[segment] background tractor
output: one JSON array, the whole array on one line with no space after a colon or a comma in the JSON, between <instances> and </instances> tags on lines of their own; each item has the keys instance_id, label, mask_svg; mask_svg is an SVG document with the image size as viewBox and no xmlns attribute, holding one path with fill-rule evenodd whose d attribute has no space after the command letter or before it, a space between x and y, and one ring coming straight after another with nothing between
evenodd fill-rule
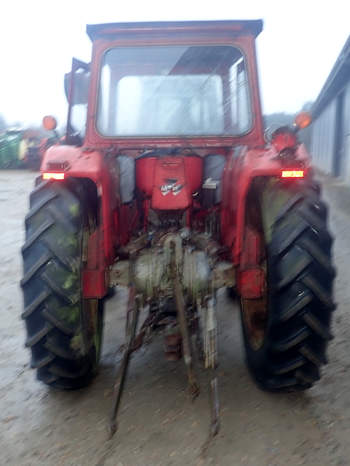
<instances>
[{"instance_id":1,"label":"background tractor","mask_svg":"<svg viewBox=\"0 0 350 466\"><path fill-rule=\"evenodd\" d=\"M57 135L48 137L44 138L45 132L41 129L29 128L25 129L17 128L11 128L0 133L0 169L28 168L32 170L38 171L40 167L43 155L48 147L57 141Z\"/></svg>"},{"instance_id":2,"label":"background tractor","mask_svg":"<svg viewBox=\"0 0 350 466\"><path fill-rule=\"evenodd\" d=\"M126 310L126 344L116 385L112 421L113 430L131 353L156 332L164 334L166 356L171 360L185 358L191 395L196 396L198 392L192 353L196 346L205 367L210 370L213 399L212 434L218 430L216 291L223 286L234 292L239 300L247 363L253 377L264 390L279 391L308 389L319 379L321 366L326 363L326 348L331 337L330 324L333 308L332 287L335 274L331 259L332 238L327 228L327 208L320 198L320 188L313 180L309 156L297 137L297 130L310 122L306 114L299 115L294 128L283 127L274 132L269 143L264 141L255 52L255 40L262 28L262 21L205 21L201 22L133 23L90 25L86 31L94 44L90 65L74 59L71 72L65 76L65 85L69 106L66 137L46 150L41 166L41 174L30 197L30 209L25 219L26 239L22 249L24 268L22 282L27 339L25 344L32 351L31 365L37 372L38 379L55 388L74 389L87 385L96 374L102 345L104 299L111 288L118 285L128 287L129 296ZM48 117L46 129L54 129L54 123ZM139 323L140 314L146 319Z\"/></svg>"}]
</instances>

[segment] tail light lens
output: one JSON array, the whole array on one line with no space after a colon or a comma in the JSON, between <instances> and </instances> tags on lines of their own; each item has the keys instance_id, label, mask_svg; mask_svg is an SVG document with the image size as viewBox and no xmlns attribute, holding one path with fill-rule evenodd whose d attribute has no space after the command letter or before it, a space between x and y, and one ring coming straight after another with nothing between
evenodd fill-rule
<instances>
[{"instance_id":1,"label":"tail light lens","mask_svg":"<svg viewBox=\"0 0 350 466\"><path fill-rule=\"evenodd\" d=\"M43 179L46 180L64 180L65 176L65 173L49 172L44 172L42 176Z\"/></svg>"},{"instance_id":2,"label":"tail light lens","mask_svg":"<svg viewBox=\"0 0 350 466\"><path fill-rule=\"evenodd\" d=\"M283 179L290 178L304 178L305 175L304 170L292 170L288 169L290 170L282 170L281 174L281 178L285 178Z\"/></svg>"}]
</instances>

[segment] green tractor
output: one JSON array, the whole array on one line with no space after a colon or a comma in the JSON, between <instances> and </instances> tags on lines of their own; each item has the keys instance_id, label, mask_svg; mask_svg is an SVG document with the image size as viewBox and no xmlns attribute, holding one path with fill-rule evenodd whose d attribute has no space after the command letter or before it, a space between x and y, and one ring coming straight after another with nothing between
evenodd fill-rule
<instances>
[{"instance_id":1,"label":"green tractor","mask_svg":"<svg viewBox=\"0 0 350 466\"><path fill-rule=\"evenodd\" d=\"M22 160L21 159L23 145L24 141L23 136L23 130L19 129L9 129L0 135L0 169L14 168L18 168L21 164Z\"/></svg>"}]
</instances>

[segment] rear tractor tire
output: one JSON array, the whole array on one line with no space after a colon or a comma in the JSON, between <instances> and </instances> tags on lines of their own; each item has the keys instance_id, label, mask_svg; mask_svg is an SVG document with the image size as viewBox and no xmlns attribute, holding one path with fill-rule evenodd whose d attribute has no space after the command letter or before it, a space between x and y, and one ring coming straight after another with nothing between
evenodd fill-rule
<instances>
[{"instance_id":1,"label":"rear tractor tire","mask_svg":"<svg viewBox=\"0 0 350 466\"><path fill-rule=\"evenodd\" d=\"M286 183L271 180L266 183L259 196L251 198L255 206L251 227L260 230L265 246L265 258L262 266L266 271L266 292L264 297L258 300L241 299L241 312L244 341L248 366L253 376L261 388L271 391L288 391L308 389L320 378L320 367L327 362L326 355L327 344L332 337L330 330L331 316L335 306L332 298L335 270L332 265L331 252L332 238L327 228L327 208L320 198L320 191L309 181ZM256 198L262 200L257 206Z\"/></svg>"},{"instance_id":2,"label":"rear tractor tire","mask_svg":"<svg viewBox=\"0 0 350 466\"><path fill-rule=\"evenodd\" d=\"M25 219L26 239L22 248L23 264L23 276L21 283L24 299L24 311L22 316L25 321L27 334L26 346L31 349L31 367L37 370L37 378L46 384L61 389L76 389L87 386L97 372L102 341L103 321L103 301L95 299L84 299L82 295L81 275L87 238L96 225L96 215L92 207L94 203L88 197L89 190L83 181L45 182L39 180L30 196L30 210Z\"/></svg>"}]
</instances>

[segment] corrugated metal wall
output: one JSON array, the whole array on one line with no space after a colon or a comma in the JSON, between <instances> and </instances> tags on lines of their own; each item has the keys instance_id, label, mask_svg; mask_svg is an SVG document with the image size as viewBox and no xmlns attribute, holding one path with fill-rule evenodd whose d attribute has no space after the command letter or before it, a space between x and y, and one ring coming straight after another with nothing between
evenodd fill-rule
<instances>
[{"instance_id":1,"label":"corrugated metal wall","mask_svg":"<svg viewBox=\"0 0 350 466\"><path fill-rule=\"evenodd\" d=\"M313 164L327 174L332 174L335 137L336 102L334 98L312 124L312 134L311 155Z\"/></svg>"},{"instance_id":2,"label":"corrugated metal wall","mask_svg":"<svg viewBox=\"0 0 350 466\"><path fill-rule=\"evenodd\" d=\"M345 90L344 103L344 178L350 185L350 80Z\"/></svg>"},{"instance_id":3,"label":"corrugated metal wall","mask_svg":"<svg viewBox=\"0 0 350 466\"><path fill-rule=\"evenodd\" d=\"M332 100L312 124L312 133L311 152L313 164L327 174L333 174L334 161L336 144L335 145L336 129L336 121L337 95ZM343 132L343 148L342 159L340 165L340 178L350 184L350 81L344 90L343 112L342 116L343 122L342 126Z\"/></svg>"}]
</instances>

